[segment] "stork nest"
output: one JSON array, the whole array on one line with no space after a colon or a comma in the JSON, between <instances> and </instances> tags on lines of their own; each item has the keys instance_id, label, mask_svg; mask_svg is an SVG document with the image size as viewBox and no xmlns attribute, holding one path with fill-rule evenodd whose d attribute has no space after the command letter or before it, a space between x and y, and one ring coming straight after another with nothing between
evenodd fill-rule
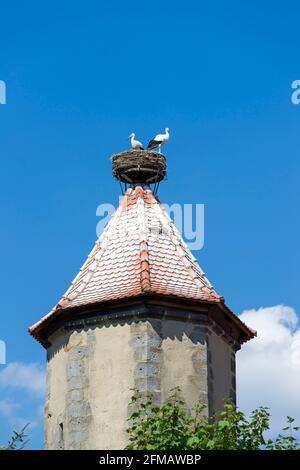
<instances>
[{"instance_id":1,"label":"stork nest","mask_svg":"<svg viewBox=\"0 0 300 470\"><path fill-rule=\"evenodd\" d=\"M166 175L166 160L164 156L156 152L145 150L135 150L131 149L114 155L112 157L112 169L114 177L120 181L126 183L135 183L147 184L156 183L162 181Z\"/></svg>"}]
</instances>

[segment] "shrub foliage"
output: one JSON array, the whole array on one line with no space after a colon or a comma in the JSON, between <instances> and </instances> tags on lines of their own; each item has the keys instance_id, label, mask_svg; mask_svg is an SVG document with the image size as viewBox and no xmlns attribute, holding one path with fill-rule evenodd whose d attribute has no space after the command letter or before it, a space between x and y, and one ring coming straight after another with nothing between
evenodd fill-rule
<instances>
[{"instance_id":1,"label":"shrub foliage","mask_svg":"<svg viewBox=\"0 0 300 470\"><path fill-rule=\"evenodd\" d=\"M159 406L155 404L152 396L146 396L135 390L130 405L134 410L128 420L129 424L127 431L129 435L129 444L126 449L135 450L259 450L263 449L274 450L299 450L300 446L295 434L300 428L294 425L294 421L292 417L287 417L287 426L283 429L283 433L272 439L265 439L264 434L269 428L270 414L267 407L260 407L254 410L248 419L243 412L230 402L225 402L223 410L209 419L206 415L205 410L206 406L198 403L190 414L184 400L180 398L180 390L177 388L172 390L170 395L166 402Z\"/></svg>"}]
</instances>

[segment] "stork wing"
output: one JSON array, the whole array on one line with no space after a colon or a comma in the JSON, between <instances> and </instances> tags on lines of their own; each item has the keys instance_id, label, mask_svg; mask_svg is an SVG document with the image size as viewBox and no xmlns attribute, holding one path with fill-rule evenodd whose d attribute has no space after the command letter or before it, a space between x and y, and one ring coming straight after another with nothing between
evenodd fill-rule
<instances>
[{"instance_id":1,"label":"stork wing","mask_svg":"<svg viewBox=\"0 0 300 470\"><path fill-rule=\"evenodd\" d=\"M158 140L157 140L155 136L155 139L150 140L150 142L148 144L147 149L149 149L150 151L150 149L158 147L158 145L159 145L163 142Z\"/></svg>"}]
</instances>

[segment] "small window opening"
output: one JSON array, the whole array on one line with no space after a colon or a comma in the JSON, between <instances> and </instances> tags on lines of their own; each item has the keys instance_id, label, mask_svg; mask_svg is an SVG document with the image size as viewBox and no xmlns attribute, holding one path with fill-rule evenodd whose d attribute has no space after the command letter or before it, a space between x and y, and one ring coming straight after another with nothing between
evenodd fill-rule
<instances>
[{"instance_id":1,"label":"small window opening","mask_svg":"<svg viewBox=\"0 0 300 470\"><path fill-rule=\"evenodd\" d=\"M58 434L59 442L59 447L60 449L64 449L64 431L63 422L60 422L59 425L58 433L59 435Z\"/></svg>"}]
</instances>

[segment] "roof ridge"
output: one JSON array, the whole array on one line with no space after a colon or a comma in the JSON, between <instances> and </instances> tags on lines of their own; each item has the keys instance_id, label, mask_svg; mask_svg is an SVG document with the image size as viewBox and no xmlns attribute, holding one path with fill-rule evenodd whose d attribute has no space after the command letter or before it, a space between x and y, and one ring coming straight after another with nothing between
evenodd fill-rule
<instances>
[{"instance_id":1,"label":"roof ridge","mask_svg":"<svg viewBox=\"0 0 300 470\"><path fill-rule=\"evenodd\" d=\"M141 292L147 292L151 291L150 271L149 254L147 236L147 229L145 215L145 202L144 197L145 193L142 188L136 188L137 206L138 229L139 239L139 245L140 271L140 276Z\"/></svg>"}]
</instances>

